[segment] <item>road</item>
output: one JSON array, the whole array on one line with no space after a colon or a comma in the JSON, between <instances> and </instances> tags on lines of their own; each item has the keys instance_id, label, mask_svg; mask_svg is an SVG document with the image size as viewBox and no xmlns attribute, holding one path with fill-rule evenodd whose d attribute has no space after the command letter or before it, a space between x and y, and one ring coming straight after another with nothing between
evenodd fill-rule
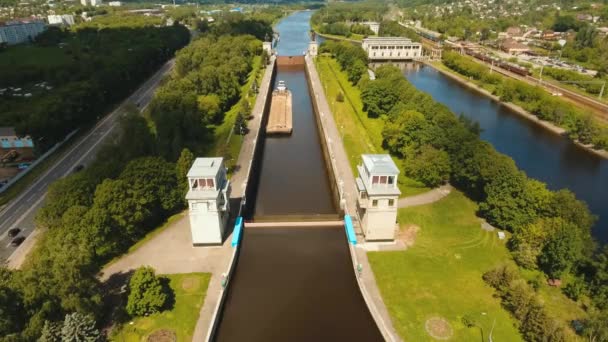
<instances>
[{"instance_id":1,"label":"road","mask_svg":"<svg viewBox=\"0 0 608 342\"><path fill-rule=\"evenodd\" d=\"M109 141L115 137L118 125L118 118L122 115L124 106L129 103L139 103L140 110L144 110L153 97L155 90L164 76L171 70L174 64L173 59L166 63L152 76L145 82L116 109L101 120L88 132L73 143L66 152L25 190L17 197L8 203L0 213L0 261L7 261L18 249L20 253L32 244L27 244L27 238L23 245L17 249L9 245L11 240L7 234L9 229L17 227L22 230L21 236L29 236L35 228L34 219L37 210L41 207L49 185L56 180L70 174L77 165L86 165L93 161L97 152L104 141Z\"/></svg>"}]
</instances>

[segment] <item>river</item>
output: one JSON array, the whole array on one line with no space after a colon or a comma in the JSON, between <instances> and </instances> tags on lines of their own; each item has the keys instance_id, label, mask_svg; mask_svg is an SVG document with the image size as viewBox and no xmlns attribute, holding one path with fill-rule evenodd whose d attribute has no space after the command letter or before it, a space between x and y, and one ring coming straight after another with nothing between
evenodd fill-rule
<instances>
[{"instance_id":1,"label":"river","mask_svg":"<svg viewBox=\"0 0 608 342\"><path fill-rule=\"evenodd\" d=\"M578 198L585 201L591 210L599 219L592 232L594 237L603 244L608 243L608 161L576 145L567 139L550 132L518 115L508 108L471 89L427 66L406 68L405 76L416 88L429 94L437 101L449 107L454 113L463 115L478 122L482 129L481 138L490 143L499 151L514 159L518 167L531 177L547 183L549 189L555 190L566 188L574 192Z\"/></svg>"}]
</instances>

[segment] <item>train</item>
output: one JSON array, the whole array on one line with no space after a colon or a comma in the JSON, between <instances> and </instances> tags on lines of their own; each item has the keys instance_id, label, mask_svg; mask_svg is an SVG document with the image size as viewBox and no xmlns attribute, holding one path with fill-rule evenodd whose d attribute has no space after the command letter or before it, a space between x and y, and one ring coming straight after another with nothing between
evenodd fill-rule
<instances>
[{"instance_id":1,"label":"train","mask_svg":"<svg viewBox=\"0 0 608 342\"><path fill-rule=\"evenodd\" d=\"M474 51L470 49L464 49L465 53L475 58L488 63L492 63L496 66L500 68L504 69L521 76L525 77L531 75L530 71L528 69L512 63L506 62L502 60Z\"/></svg>"}]
</instances>

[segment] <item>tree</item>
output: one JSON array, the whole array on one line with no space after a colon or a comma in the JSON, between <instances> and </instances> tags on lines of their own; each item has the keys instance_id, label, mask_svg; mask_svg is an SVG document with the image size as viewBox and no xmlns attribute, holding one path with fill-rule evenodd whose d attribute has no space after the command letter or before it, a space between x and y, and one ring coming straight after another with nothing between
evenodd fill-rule
<instances>
[{"instance_id":1,"label":"tree","mask_svg":"<svg viewBox=\"0 0 608 342\"><path fill-rule=\"evenodd\" d=\"M390 119L385 125L382 132L385 144L389 151L402 157L412 158L420 151L421 147L429 142L429 125L423 115L416 111L408 110L399 114L391 115Z\"/></svg>"},{"instance_id":2,"label":"tree","mask_svg":"<svg viewBox=\"0 0 608 342\"><path fill-rule=\"evenodd\" d=\"M608 341L608 323L606 317L608 317L608 311L603 312L596 310L591 310L591 312L588 319L584 321L583 335L587 338L589 342L603 342Z\"/></svg>"},{"instance_id":3,"label":"tree","mask_svg":"<svg viewBox=\"0 0 608 342\"><path fill-rule=\"evenodd\" d=\"M425 184L426 186L433 187L446 183L448 181L451 169L449 155L444 151L436 149L428 145L424 145L417 155L406 158L404 165L405 174Z\"/></svg>"},{"instance_id":4,"label":"tree","mask_svg":"<svg viewBox=\"0 0 608 342\"><path fill-rule=\"evenodd\" d=\"M135 272L129 281L129 294L126 309L129 314L133 316L141 316L159 312L167 302L167 295L164 290L160 280L155 274L154 270L150 267L141 267L135 271Z\"/></svg>"},{"instance_id":5,"label":"tree","mask_svg":"<svg viewBox=\"0 0 608 342\"><path fill-rule=\"evenodd\" d=\"M184 148L181 153L179 158L176 164L176 175L179 188L180 187L182 195L185 196L189 188L187 174L192 166L195 159L194 155L192 153L188 148Z\"/></svg>"},{"instance_id":6,"label":"tree","mask_svg":"<svg viewBox=\"0 0 608 342\"><path fill-rule=\"evenodd\" d=\"M218 95L214 94L210 94L208 95L202 95L198 96L197 100L198 108L202 115L202 123L216 123L219 121L221 112L220 103L220 99Z\"/></svg>"},{"instance_id":7,"label":"tree","mask_svg":"<svg viewBox=\"0 0 608 342\"><path fill-rule=\"evenodd\" d=\"M38 340L38 342L62 342L61 338L62 338L61 332L62 330L62 323L52 322L48 321L45 321L41 336Z\"/></svg>"},{"instance_id":8,"label":"tree","mask_svg":"<svg viewBox=\"0 0 608 342\"><path fill-rule=\"evenodd\" d=\"M88 315L85 315L75 312L66 316L61 330L62 342L98 342L101 338L101 333L95 328L96 323L92 317Z\"/></svg>"},{"instance_id":9,"label":"tree","mask_svg":"<svg viewBox=\"0 0 608 342\"><path fill-rule=\"evenodd\" d=\"M24 323L25 315L23 305L20 296L12 289L3 285L0 285L0 336L4 336L18 332L22 329Z\"/></svg>"},{"instance_id":10,"label":"tree","mask_svg":"<svg viewBox=\"0 0 608 342\"><path fill-rule=\"evenodd\" d=\"M558 279L573 266L575 262L581 258L583 246L579 233L573 225L567 222L561 221L559 226L555 227L555 232L550 236L539 257L539 264L548 276L554 279Z\"/></svg>"}]
</instances>

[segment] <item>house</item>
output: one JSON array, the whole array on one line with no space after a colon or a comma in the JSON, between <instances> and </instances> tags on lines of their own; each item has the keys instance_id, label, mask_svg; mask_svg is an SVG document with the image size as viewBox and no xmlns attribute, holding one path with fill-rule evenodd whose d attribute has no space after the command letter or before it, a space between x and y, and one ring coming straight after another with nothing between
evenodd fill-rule
<instances>
[{"instance_id":1,"label":"house","mask_svg":"<svg viewBox=\"0 0 608 342\"><path fill-rule=\"evenodd\" d=\"M392 159L389 154L364 154L362 157L362 163L357 166L359 176L355 179L358 192L357 205L357 214L360 219L364 236L366 240L379 240L390 241L394 240L397 223L397 205L398 199L401 193L397 185L398 183L397 178L400 171L399 170Z\"/></svg>"},{"instance_id":2,"label":"house","mask_svg":"<svg viewBox=\"0 0 608 342\"><path fill-rule=\"evenodd\" d=\"M188 202L189 212L189 219L193 246L208 245L221 245L223 241L224 235L230 212L230 204L229 200L231 188L230 182L227 178L227 171L224 164L223 158L218 157L212 158L196 158L193 164L187 174L189 189L186 196Z\"/></svg>"},{"instance_id":3,"label":"house","mask_svg":"<svg viewBox=\"0 0 608 342\"><path fill-rule=\"evenodd\" d=\"M499 43L500 47L503 51L514 55L526 53L530 52L530 50L528 46L516 41L512 39L506 39Z\"/></svg>"},{"instance_id":4,"label":"house","mask_svg":"<svg viewBox=\"0 0 608 342\"><path fill-rule=\"evenodd\" d=\"M510 37L520 37L522 34L523 33L520 27L514 27L516 26L507 28L506 33L507 36Z\"/></svg>"},{"instance_id":5,"label":"house","mask_svg":"<svg viewBox=\"0 0 608 342\"><path fill-rule=\"evenodd\" d=\"M0 127L0 157L12 150L17 150L20 154L24 154L23 152L27 152L26 154L32 154L34 145L32 140L30 136L18 137L13 127Z\"/></svg>"},{"instance_id":6,"label":"house","mask_svg":"<svg viewBox=\"0 0 608 342\"><path fill-rule=\"evenodd\" d=\"M39 34L43 32L46 28L45 23L40 20L23 19L21 20L16 20L4 22L0 22L0 44L3 43L10 45L18 44L31 41Z\"/></svg>"},{"instance_id":7,"label":"house","mask_svg":"<svg viewBox=\"0 0 608 342\"><path fill-rule=\"evenodd\" d=\"M47 18L49 25L56 25L71 26L75 23L73 15L63 14L65 15L49 15Z\"/></svg>"}]
</instances>

